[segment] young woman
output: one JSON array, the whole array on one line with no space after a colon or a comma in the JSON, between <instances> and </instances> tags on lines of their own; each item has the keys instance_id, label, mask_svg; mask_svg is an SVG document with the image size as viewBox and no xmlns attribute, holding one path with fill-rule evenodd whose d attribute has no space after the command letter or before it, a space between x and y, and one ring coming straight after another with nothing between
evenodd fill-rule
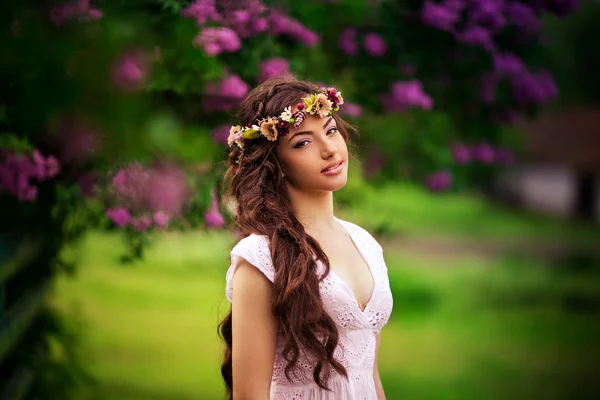
<instances>
[{"instance_id":1,"label":"young woman","mask_svg":"<svg viewBox=\"0 0 600 400\"><path fill-rule=\"evenodd\" d=\"M380 400L385 398L377 365L377 358L382 329L392 312L392 298L381 245L361 227L334 217L333 192L345 186L348 172L348 126L336 113L343 104L341 93L332 88L320 88L289 76L270 79L251 91L239 107L238 125L231 127L229 143L232 148L225 180L228 194L235 200L237 207L235 223L243 239L231 250L231 265L226 276L226 294L232 308L219 327L226 344L225 357L221 370L227 387L228 397L237 400L297 399Z\"/></svg>"}]
</instances>

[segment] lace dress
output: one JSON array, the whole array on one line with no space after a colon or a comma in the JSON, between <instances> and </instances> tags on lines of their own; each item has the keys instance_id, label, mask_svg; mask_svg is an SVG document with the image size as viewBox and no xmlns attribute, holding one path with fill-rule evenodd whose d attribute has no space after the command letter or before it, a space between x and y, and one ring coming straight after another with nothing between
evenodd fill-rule
<instances>
[{"instance_id":1,"label":"lace dress","mask_svg":"<svg viewBox=\"0 0 600 400\"><path fill-rule=\"evenodd\" d=\"M352 223L338 219L336 220L346 229L355 245L369 266L375 283L372 295L365 309L361 310L351 289L343 280L332 271L328 275L320 284L320 291L325 310L336 322L340 335L340 340L334 355L348 371L348 379L333 371L328 385L332 391L328 392L319 388L315 383L312 377L313 366L310 360L301 357L296 367L304 370L297 374L291 383L284 374L285 360L282 355L283 337L280 330L277 336L275 356L270 396L271 400L376 400L377 396L373 376L376 336L389 319L393 304L386 267L381 246L367 231ZM231 303L233 290L232 280L238 257L242 257L260 270L273 283L275 272L271 260L267 236L250 235L239 242L231 251L231 264L226 275L226 296ZM322 271L324 267L319 261L319 267Z\"/></svg>"}]
</instances>

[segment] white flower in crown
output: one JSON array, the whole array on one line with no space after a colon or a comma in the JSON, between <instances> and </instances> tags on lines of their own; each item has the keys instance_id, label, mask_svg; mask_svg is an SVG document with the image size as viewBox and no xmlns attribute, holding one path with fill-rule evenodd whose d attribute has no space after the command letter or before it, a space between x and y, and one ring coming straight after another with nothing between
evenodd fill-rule
<instances>
[{"instance_id":1,"label":"white flower in crown","mask_svg":"<svg viewBox=\"0 0 600 400\"><path fill-rule=\"evenodd\" d=\"M291 118L292 120L291 106L287 106L281 114L280 116L281 120L285 121L286 122L290 122Z\"/></svg>"}]
</instances>

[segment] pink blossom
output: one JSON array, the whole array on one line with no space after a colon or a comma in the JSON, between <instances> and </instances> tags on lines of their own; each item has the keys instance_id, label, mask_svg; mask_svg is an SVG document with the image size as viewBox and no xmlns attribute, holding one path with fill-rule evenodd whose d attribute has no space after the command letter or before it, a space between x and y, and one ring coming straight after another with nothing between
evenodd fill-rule
<instances>
[{"instance_id":1,"label":"pink blossom","mask_svg":"<svg viewBox=\"0 0 600 400\"><path fill-rule=\"evenodd\" d=\"M237 52L241 47L241 43L240 39L235 31L226 27L206 27L197 36L194 41L194 44L202 47L207 55L212 56L218 55L222 52Z\"/></svg>"},{"instance_id":2,"label":"pink blossom","mask_svg":"<svg viewBox=\"0 0 600 400\"><path fill-rule=\"evenodd\" d=\"M340 112L346 115L353 117L359 117L362 113L362 108L360 105L352 103L345 102L341 107L340 105Z\"/></svg>"},{"instance_id":3,"label":"pink blossom","mask_svg":"<svg viewBox=\"0 0 600 400\"><path fill-rule=\"evenodd\" d=\"M231 125L229 124L223 124L213 129L212 134L213 139L218 143L227 144L227 140L229 136Z\"/></svg>"},{"instance_id":4,"label":"pink blossom","mask_svg":"<svg viewBox=\"0 0 600 400\"><path fill-rule=\"evenodd\" d=\"M207 112L220 111L230 111L239 105L241 101L250 89L250 86L246 83L237 75L227 75L224 79L217 83L211 83L206 86L205 95L203 102L203 106Z\"/></svg>"},{"instance_id":5,"label":"pink blossom","mask_svg":"<svg viewBox=\"0 0 600 400\"><path fill-rule=\"evenodd\" d=\"M124 227L129 223L131 219L131 215L127 209L122 207L110 209L106 209L105 215L118 227Z\"/></svg>"},{"instance_id":6,"label":"pink blossom","mask_svg":"<svg viewBox=\"0 0 600 400\"><path fill-rule=\"evenodd\" d=\"M151 170L150 177L147 189L147 201L148 209L153 212L163 211L170 215L174 215L180 213L188 202L191 192L186 180L184 172L173 165L164 164L156 167Z\"/></svg>"},{"instance_id":7,"label":"pink blossom","mask_svg":"<svg viewBox=\"0 0 600 400\"><path fill-rule=\"evenodd\" d=\"M446 170L442 170L433 173L428 176L425 181L426 186L433 192L440 192L446 190L451 187L452 183L452 176L450 172Z\"/></svg>"},{"instance_id":8,"label":"pink blossom","mask_svg":"<svg viewBox=\"0 0 600 400\"><path fill-rule=\"evenodd\" d=\"M383 55L387 52L387 46L383 39L379 34L375 33L369 33L364 36L363 41L363 45L367 54L373 57L379 57Z\"/></svg>"},{"instance_id":9,"label":"pink blossom","mask_svg":"<svg viewBox=\"0 0 600 400\"><path fill-rule=\"evenodd\" d=\"M168 228L168 226L170 219L169 215L161 211L157 212L153 215L153 221L155 225L162 229L164 229Z\"/></svg>"},{"instance_id":10,"label":"pink blossom","mask_svg":"<svg viewBox=\"0 0 600 400\"><path fill-rule=\"evenodd\" d=\"M95 8L91 8L89 0L77 0L77 2L60 4L53 6L50 11L50 18L55 25L58 26L62 25L71 20L80 19L78 20L93 19L100 19L103 15L101 11Z\"/></svg>"},{"instance_id":11,"label":"pink blossom","mask_svg":"<svg viewBox=\"0 0 600 400\"><path fill-rule=\"evenodd\" d=\"M319 35L309 29L298 21L293 19L278 11L272 11L269 15L268 19L269 19L271 29L271 33L276 36L281 35L286 35L310 47L316 45L320 40Z\"/></svg>"},{"instance_id":12,"label":"pink blossom","mask_svg":"<svg viewBox=\"0 0 600 400\"><path fill-rule=\"evenodd\" d=\"M192 18L195 19L198 25L203 25L209 20L217 22L221 21L221 17L217 11L216 7L215 0L197 0L190 5L182 10L180 14L184 17Z\"/></svg>"},{"instance_id":13,"label":"pink blossom","mask_svg":"<svg viewBox=\"0 0 600 400\"><path fill-rule=\"evenodd\" d=\"M148 172L142 166L142 165L136 162L131 164L127 167L118 170L112 179L112 191L115 195L134 209L145 209L147 202L147 192L150 176Z\"/></svg>"},{"instance_id":14,"label":"pink blossom","mask_svg":"<svg viewBox=\"0 0 600 400\"><path fill-rule=\"evenodd\" d=\"M426 0L422 10L421 15L424 24L446 31L450 31L459 20L460 18L458 11L450 5L438 4L430 0Z\"/></svg>"},{"instance_id":15,"label":"pink blossom","mask_svg":"<svg viewBox=\"0 0 600 400\"><path fill-rule=\"evenodd\" d=\"M269 59L262 62L260 66L260 74L259 81L264 81L272 77L289 73L290 71L289 61L283 58L274 57Z\"/></svg>"},{"instance_id":16,"label":"pink blossom","mask_svg":"<svg viewBox=\"0 0 600 400\"><path fill-rule=\"evenodd\" d=\"M473 148L472 151L473 158L478 161L485 164L492 164L495 160L495 152L492 146L486 143L480 143Z\"/></svg>"},{"instance_id":17,"label":"pink blossom","mask_svg":"<svg viewBox=\"0 0 600 400\"><path fill-rule=\"evenodd\" d=\"M133 218L132 218L130 222L133 227L133 228L139 232L144 232L148 230L152 224L152 220L150 217L146 216L141 216Z\"/></svg>"},{"instance_id":18,"label":"pink blossom","mask_svg":"<svg viewBox=\"0 0 600 400\"><path fill-rule=\"evenodd\" d=\"M204 215L207 226L211 228L220 228L225 226L225 220L219 211L219 207L216 192L214 189L211 193L211 207L208 212Z\"/></svg>"},{"instance_id":19,"label":"pink blossom","mask_svg":"<svg viewBox=\"0 0 600 400\"><path fill-rule=\"evenodd\" d=\"M391 93L383 96L384 106L391 111L402 111L408 108L419 108L428 110L433 107L433 101L424 91L421 83L416 80L409 81L397 81L392 83L391 88Z\"/></svg>"},{"instance_id":20,"label":"pink blossom","mask_svg":"<svg viewBox=\"0 0 600 400\"><path fill-rule=\"evenodd\" d=\"M148 75L148 63L145 56L138 50L134 50L123 53L114 63L112 69L112 82L118 87L125 90L138 90L142 88Z\"/></svg>"},{"instance_id":21,"label":"pink blossom","mask_svg":"<svg viewBox=\"0 0 600 400\"><path fill-rule=\"evenodd\" d=\"M470 161L472 156L470 147L466 145L461 143L457 143L452 146L452 157L455 163L460 164L466 164Z\"/></svg>"},{"instance_id":22,"label":"pink blossom","mask_svg":"<svg viewBox=\"0 0 600 400\"><path fill-rule=\"evenodd\" d=\"M338 46L342 51L348 55L356 55L358 52L358 45L356 37L357 35L357 30L353 28L346 28L341 34L338 40Z\"/></svg>"}]
</instances>

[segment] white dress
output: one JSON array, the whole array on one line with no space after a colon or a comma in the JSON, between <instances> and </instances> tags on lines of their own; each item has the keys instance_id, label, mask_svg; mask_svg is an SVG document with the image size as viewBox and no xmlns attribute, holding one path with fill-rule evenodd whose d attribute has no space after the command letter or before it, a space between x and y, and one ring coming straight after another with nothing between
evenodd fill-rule
<instances>
[{"instance_id":1,"label":"white dress","mask_svg":"<svg viewBox=\"0 0 600 400\"><path fill-rule=\"evenodd\" d=\"M293 374L297 377L290 383L284 374L285 360L282 355L283 337L280 330L277 337L270 399L275 400L297 400L301 399L320 400L377 400L373 375L376 341L376 336L387 322L392 311L393 303L386 266L381 246L367 231L357 225L335 218L346 229L352 240L370 268L375 284L371 298L364 311L360 309L352 290L333 270L320 284L320 291L325 310L336 322L341 338L333 356L347 369L348 378L343 377L333 370L328 385L332 391L328 392L318 387L312 377L313 363L305 357L300 358L297 368L302 369L304 373ZM231 264L226 275L226 296L231 303L233 290L233 273L239 257L243 258L256 267L273 283L275 271L271 261L268 239L266 236L250 235L239 242L231 251ZM325 269L319 261L319 269Z\"/></svg>"}]
</instances>

